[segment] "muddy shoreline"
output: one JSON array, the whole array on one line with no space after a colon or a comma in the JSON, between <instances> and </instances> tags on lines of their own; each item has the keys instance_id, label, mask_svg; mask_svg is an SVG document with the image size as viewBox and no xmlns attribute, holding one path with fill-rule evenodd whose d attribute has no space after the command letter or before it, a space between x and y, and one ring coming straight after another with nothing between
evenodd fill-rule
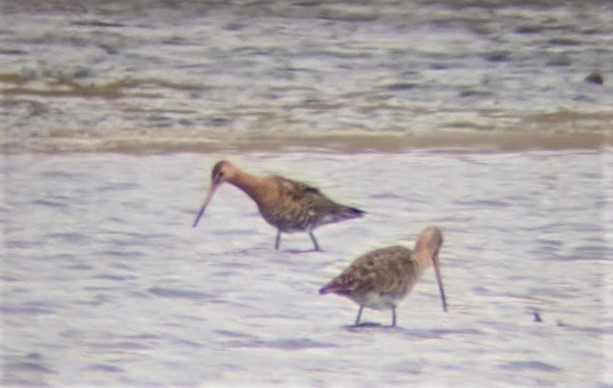
<instances>
[{"instance_id":1,"label":"muddy shoreline","mask_svg":"<svg viewBox=\"0 0 613 388\"><path fill-rule=\"evenodd\" d=\"M497 132L442 132L423 134L396 134L366 133L309 135L303 134L248 135L217 137L184 136L112 137L98 139L92 138L51 138L34 140L30 139L26 142L10 141L5 142L0 149L2 154L33 153L115 152L122 153L137 154L194 152L199 153L239 151L252 152L266 151L291 152L297 149L304 151L312 150L317 152L326 151L344 153L383 152L400 152L411 149L457 149L493 151L550 150L579 149L596 149L613 145L613 133L609 132L537 133L495 131Z\"/></svg>"}]
</instances>

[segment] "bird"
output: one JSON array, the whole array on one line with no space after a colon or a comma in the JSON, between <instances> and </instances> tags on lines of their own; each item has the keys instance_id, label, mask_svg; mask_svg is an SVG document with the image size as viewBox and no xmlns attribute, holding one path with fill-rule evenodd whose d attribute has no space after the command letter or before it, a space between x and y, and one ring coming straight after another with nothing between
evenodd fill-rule
<instances>
[{"instance_id":1,"label":"bird","mask_svg":"<svg viewBox=\"0 0 613 388\"><path fill-rule=\"evenodd\" d=\"M319 290L320 295L331 293L347 297L359 305L359 309L355 322L356 326L360 325L361 316L364 307L379 310L391 309L392 315L392 327L396 327L396 307L401 300L407 296L429 266L433 264L440 293L443 309L447 313L447 304L440 270L439 253L443 243L442 231L437 226L428 226L419 235L413 250L399 245L376 249L356 258L349 267Z\"/></svg>"},{"instance_id":2,"label":"bird","mask_svg":"<svg viewBox=\"0 0 613 388\"><path fill-rule=\"evenodd\" d=\"M307 232L311 238L315 251L321 250L313 231L317 227L346 220L362 217L366 213L359 209L334 202L316 188L304 183L276 175L262 176L251 175L241 170L227 160L221 160L214 165L211 175L211 184L192 227L196 227L199 221L220 185L225 182L232 184L247 194L257 205L260 213L265 221L277 229L277 235L275 241L275 250L279 249L282 233Z\"/></svg>"}]
</instances>

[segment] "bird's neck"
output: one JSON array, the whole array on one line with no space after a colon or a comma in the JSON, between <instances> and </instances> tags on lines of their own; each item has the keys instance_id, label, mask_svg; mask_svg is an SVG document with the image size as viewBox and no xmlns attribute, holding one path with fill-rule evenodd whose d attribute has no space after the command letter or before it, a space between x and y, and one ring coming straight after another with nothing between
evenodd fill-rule
<instances>
[{"instance_id":1,"label":"bird's neck","mask_svg":"<svg viewBox=\"0 0 613 388\"><path fill-rule=\"evenodd\" d=\"M235 175L228 182L239 188L257 202L259 202L259 198L262 196L263 190L263 183L266 177L262 177L249 174L242 171L237 171Z\"/></svg>"},{"instance_id":2,"label":"bird's neck","mask_svg":"<svg viewBox=\"0 0 613 388\"><path fill-rule=\"evenodd\" d=\"M422 249L424 250L414 251L414 255L416 256L419 275L421 276L426 269L432 265L432 259L434 252L427 249Z\"/></svg>"}]
</instances>

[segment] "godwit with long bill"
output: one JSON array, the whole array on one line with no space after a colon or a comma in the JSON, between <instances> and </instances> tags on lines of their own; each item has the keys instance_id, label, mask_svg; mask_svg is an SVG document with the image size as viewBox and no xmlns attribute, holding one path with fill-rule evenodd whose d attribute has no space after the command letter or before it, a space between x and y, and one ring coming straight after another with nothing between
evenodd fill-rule
<instances>
[{"instance_id":1,"label":"godwit with long bill","mask_svg":"<svg viewBox=\"0 0 613 388\"><path fill-rule=\"evenodd\" d=\"M396 326L396 306L412 289L425 271L430 265L434 266L442 303L443 311L447 312L447 304L440 269L439 254L443 241L442 233L438 227L429 226L420 233L413 250L400 246L392 246L371 251L359 257L344 271L319 290L320 294L334 293L349 298L360 306L358 312L355 324L359 326L363 307L379 310L392 309L392 326Z\"/></svg>"},{"instance_id":2,"label":"godwit with long bill","mask_svg":"<svg viewBox=\"0 0 613 388\"><path fill-rule=\"evenodd\" d=\"M327 197L316 188L303 183L275 175L269 176L256 176L246 173L227 161L218 161L213 168L211 176L211 184L194 222L193 227L197 225L219 186L224 182L228 182L242 190L256 203L263 218L278 230L275 242L275 249L279 248L282 233L303 232L308 232L316 251L321 249L313 233L314 229L320 226L356 218L363 216L364 212L356 208L338 204Z\"/></svg>"}]
</instances>

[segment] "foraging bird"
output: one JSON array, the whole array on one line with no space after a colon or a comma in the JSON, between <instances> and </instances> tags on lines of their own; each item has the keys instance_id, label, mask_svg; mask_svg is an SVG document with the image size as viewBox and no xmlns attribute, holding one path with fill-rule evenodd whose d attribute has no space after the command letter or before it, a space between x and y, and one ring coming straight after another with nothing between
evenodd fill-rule
<instances>
[{"instance_id":1,"label":"foraging bird","mask_svg":"<svg viewBox=\"0 0 613 388\"><path fill-rule=\"evenodd\" d=\"M242 190L255 201L263 218L278 230L275 242L275 249L279 248L281 233L308 232L316 250L321 250L313 233L314 229L320 226L360 217L365 213L361 210L333 202L317 189L306 184L279 176L255 176L242 171L227 161L219 161L214 166L211 177L211 185L193 224L195 227L219 186L224 182L230 183Z\"/></svg>"},{"instance_id":2,"label":"foraging bird","mask_svg":"<svg viewBox=\"0 0 613 388\"><path fill-rule=\"evenodd\" d=\"M396 306L412 289L428 267L433 264L438 284L444 312L448 310L440 271L439 254L443 241L442 232L436 226L429 226L421 232L412 251L402 246L394 246L378 249L367 253L359 257L344 271L319 290L320 294L334 293L339 295L348 297L360 306L356 320L354 325L359 325L363 308L366 307L378 310L392 309L392 326L396 326Z\"/></svg>"}]
</instances>

